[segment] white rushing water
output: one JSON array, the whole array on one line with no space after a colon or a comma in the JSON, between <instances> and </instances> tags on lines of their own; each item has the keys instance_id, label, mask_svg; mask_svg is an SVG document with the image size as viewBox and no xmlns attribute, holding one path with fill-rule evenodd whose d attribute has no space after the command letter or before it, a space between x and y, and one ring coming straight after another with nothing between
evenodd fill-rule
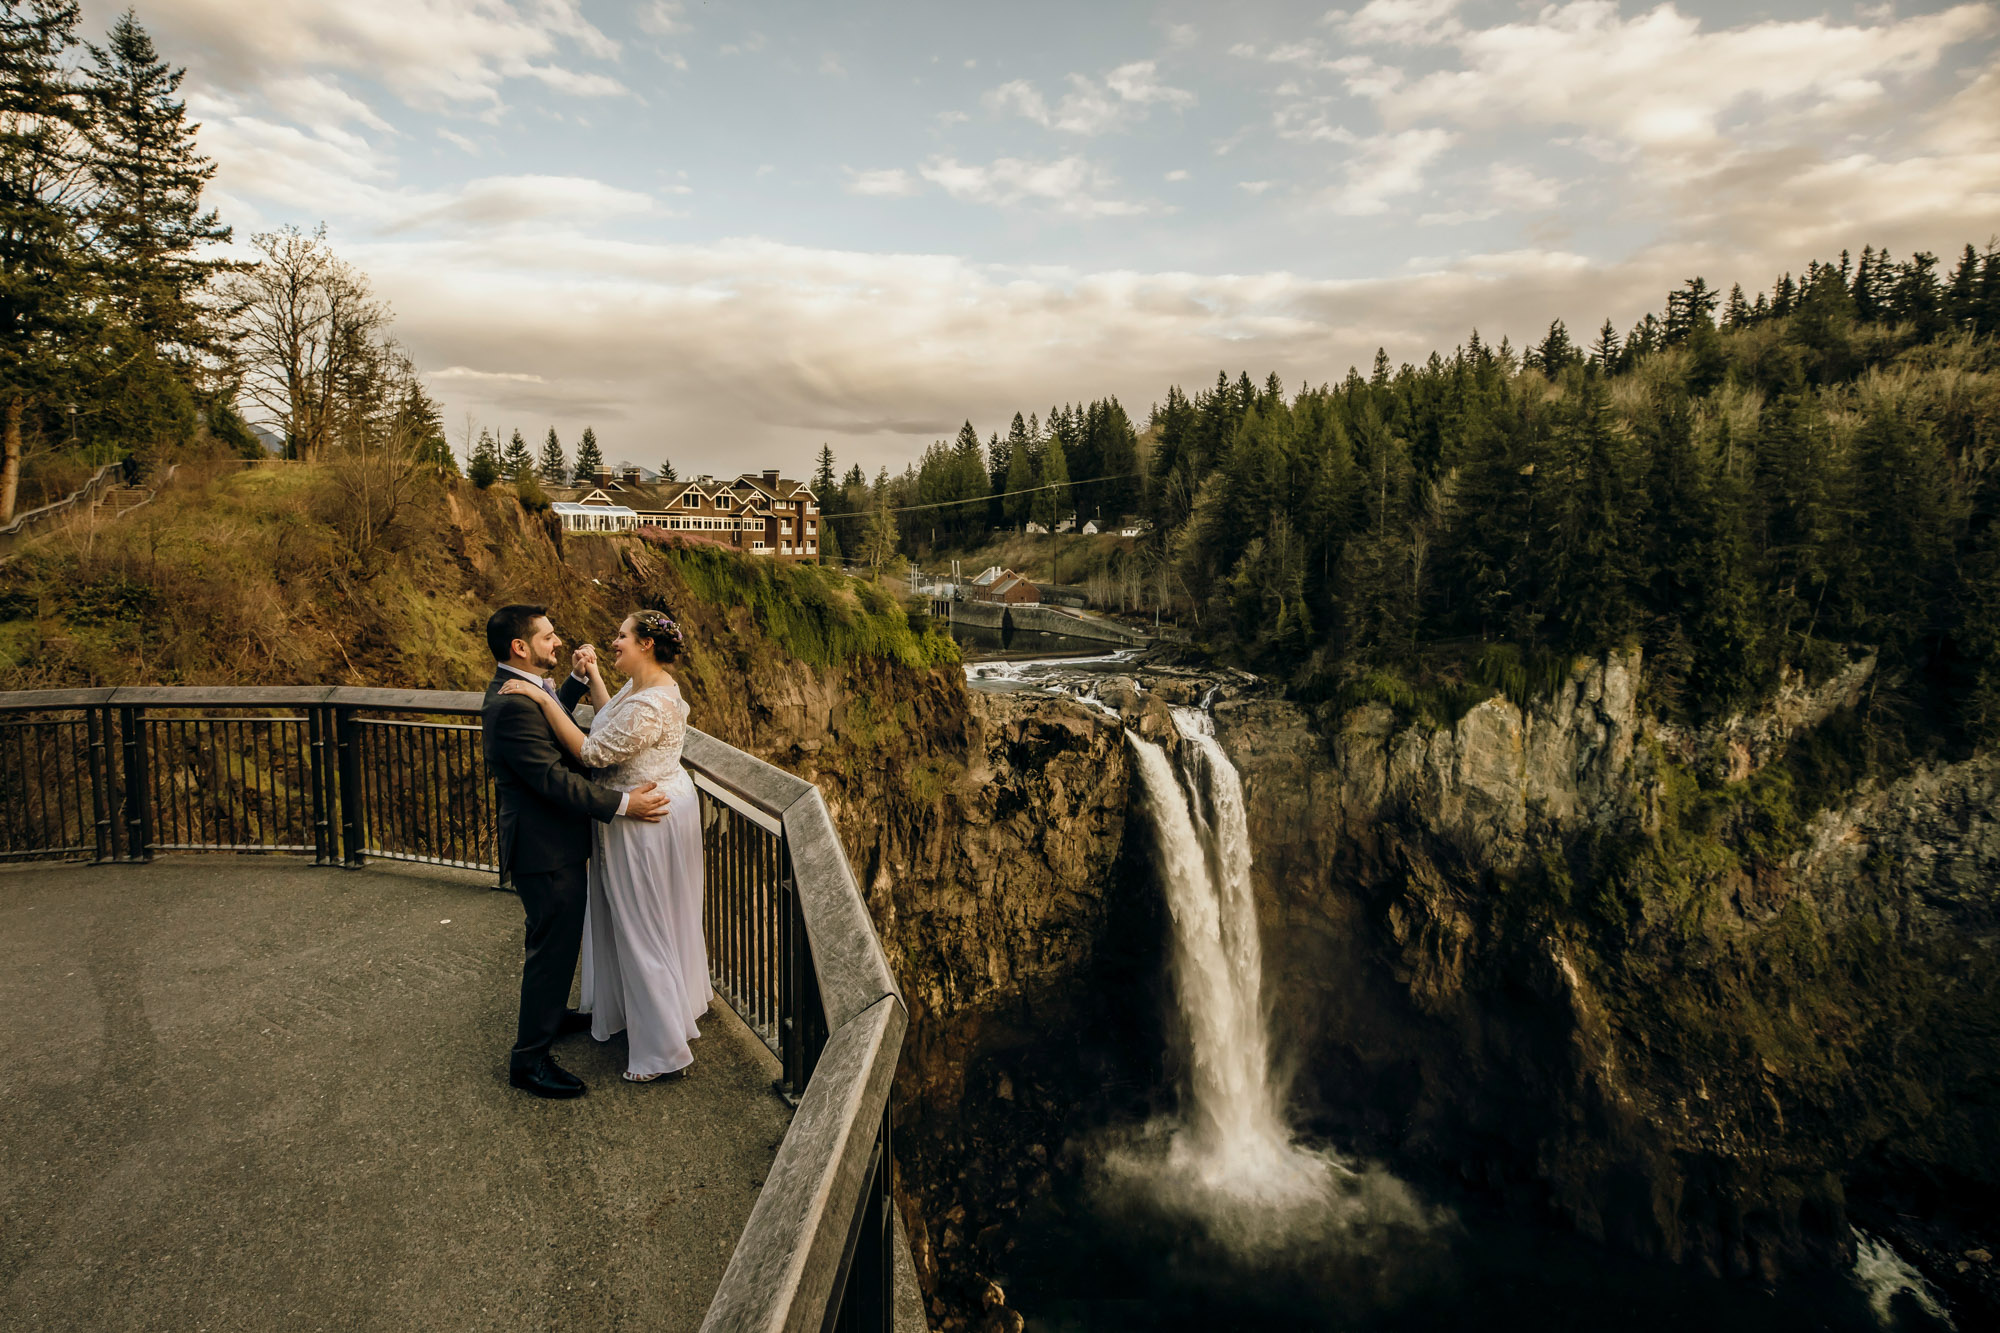
<instances>
[{"instance_id":1,"label":"white rushing water","mask_svg":"<svg viewBox=\"0 0 2000 1333\"><path fill-rule=\"evenodd\" d=\"M1373 1223L1423 1229L1439 1219L1392 1176L1379 1168L1350 1166L1330 1151L1300 1143L1285 1115L1283 1089L1273 1077L1269 1033L1262 993L1262 955L1251 876L1252 852L1241 778L1214 735L1205 709L1174 708L1176 739L1170 750L1127 731L1140 777L1144 807L1154 826L1159 870L1173 930L1172 982L1187 1044L1187 1075L1178 1116L1149 1126L1138 1140L1106 1155L1111 1178L1138 1187L1154 1206L1193 1216L1226 1243L1250 1251L1302 1241L1323 1246Z\"/></svg>"},{"instance_id":2,"label":"white rushing water","mask_svg":"<svg viewBox=\"0 0 2000 1333\"><path fill-rule=\"evenodd\" d=\"M1955 1326L1928 1281L1884 1240L1855 1228L1856 1256L1852 1272L1853 1280L1868 1296L1873 1313L1884 1328L1892 1329L1897 1326L1893 1305L1896 1296L1905 1293L1926 1313L1949 1328Z\"/></svg>"},{"instance_id":3,"label":"white rushing water","mask_svg":"<svg viewBox=\"0 0 2000 1333\"><path fill-rule=\"evenodd\" d=\"M1138 763L1145 803L1157 831L1160 867L1174 932L1173 982L1188 1038L1189 1071L1182 1121L1169 1142L1167 1167L1209 1192L1283 1206L1321 1195L1337 1162L1294 1145L1271 1078L1269 1041L1262 1000L1262 958L1250 875L1251 852L1241 779L1215 739L1207 713L1179 707L1172 712L1181 739L1171 760L1163 748L1128 732Z\"/></svg>"}]
</instances>

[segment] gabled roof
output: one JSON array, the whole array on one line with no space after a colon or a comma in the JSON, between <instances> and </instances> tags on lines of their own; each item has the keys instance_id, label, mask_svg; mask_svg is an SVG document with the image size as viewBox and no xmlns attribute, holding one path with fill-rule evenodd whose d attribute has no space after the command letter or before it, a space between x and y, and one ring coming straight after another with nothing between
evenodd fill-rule
<instances>
[{"instance_id":1,"label":"gabled roof","mask_svg":"<svg viewBox=\"0 0 2000 1333\"><path fill-rule=\"evenodd\" d=\"M733 484L739 490L750 490L778 501L788 502L802 498L817 503L817 498L806 484L787 478L778 478L775 484L767 483L762 474L745 473L740 475Z\"/></svg>"}]
</instances>

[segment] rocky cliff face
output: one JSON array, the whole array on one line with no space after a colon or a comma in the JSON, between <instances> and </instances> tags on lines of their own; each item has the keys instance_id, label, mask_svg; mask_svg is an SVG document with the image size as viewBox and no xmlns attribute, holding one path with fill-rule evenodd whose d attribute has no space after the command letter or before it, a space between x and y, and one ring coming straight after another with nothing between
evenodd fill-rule
<instances>
[{"instance_id":1,"label":"rocky cliff face","mask_svg":"<svg viewBox=\"0 0 2000 1333\"><path fill-rule=\"evenodd\" d=\"M1298 1054L1297 1095L1326 1130L1457 1174L1621 1247L1726 1273L1770 1275L1842 1253L1852 1191L1865 1211L1886 1180L1920 1181L1946 1211L1996 1184L1996 907L2000 907L2000 757L1985 757L1834 792L1827 809L1802 811L1802 773L1781 767L1789 743L1851 709L1868 679L1868 660L1813 690L1794 680L1772 710L1686 735L1653 725L1639 710L1636 656L1581 665L1554 697L1527 706L1489 699L1448 728L1404 726L1378 704L1319 722L1281 699L1245 697L1217 704L1217 734L1242 771L1249 797L1279 1048Z\"/></svg>"}]
</instances>

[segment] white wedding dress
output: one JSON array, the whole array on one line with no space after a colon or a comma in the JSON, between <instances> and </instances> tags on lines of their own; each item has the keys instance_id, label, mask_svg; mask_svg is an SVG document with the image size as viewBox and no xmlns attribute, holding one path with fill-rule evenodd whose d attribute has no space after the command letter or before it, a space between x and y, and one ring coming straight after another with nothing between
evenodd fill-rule
<instances>
[{"instance_id":1,"label":"white wedding dress","mask_svg":"<svg viewBox=\"0 0 2000 1333\"><path fill-rule=\"evenodd\" d=\"M622 1029L628 1032L628 1073L638 1077L676 1071L693 1062L688 1043L699 1036L695 1021L710 1007L711 991L702 925L703 866L699 804L693 782L680 761L690 709L673 682L636 691L630 681L595 714L581 757L601 783L626 791L653 781L671 804L657 824L623 818L594 824L594 852L589 867L588 902L581 960L583 1009L592 1015L592 1037L603 1042Z\"/></svg>"}]
</instances>

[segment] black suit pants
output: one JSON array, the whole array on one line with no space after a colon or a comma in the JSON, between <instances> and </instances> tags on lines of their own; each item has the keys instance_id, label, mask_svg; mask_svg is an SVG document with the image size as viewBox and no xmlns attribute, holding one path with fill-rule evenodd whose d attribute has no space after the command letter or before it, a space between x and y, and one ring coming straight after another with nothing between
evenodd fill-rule
<instances>
[{"instance_id":1,"label":"black suit pants","mask_svg":"<svg viewBox=\"0 0 2000 1333\"><path fill-rule=\"evenodd\" d=\"M587 863L581 862L544 872L514 872L513 881L526 915L526 948L521 990L518 1035L511 1057L513 1069L531 1068L552 1047L565 1011L580 952L587 900Z\"/></svg>"}]
</instances>

